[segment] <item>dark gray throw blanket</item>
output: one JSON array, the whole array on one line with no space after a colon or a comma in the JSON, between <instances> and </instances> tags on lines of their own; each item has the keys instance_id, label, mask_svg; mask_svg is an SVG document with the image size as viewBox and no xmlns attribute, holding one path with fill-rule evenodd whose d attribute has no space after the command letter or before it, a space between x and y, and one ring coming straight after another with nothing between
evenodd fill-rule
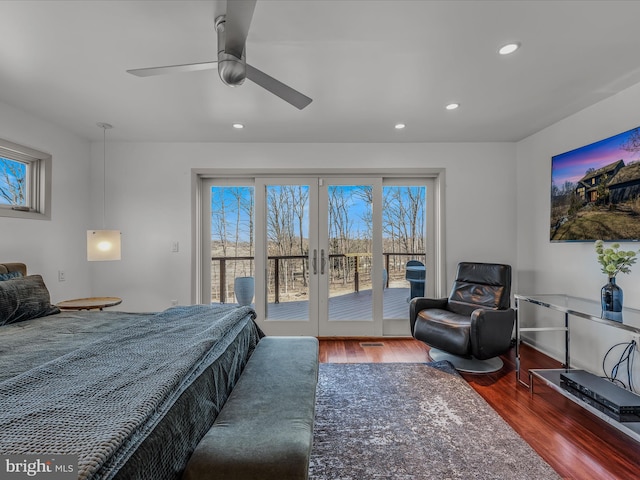
<instances>
[{"instance_id":1,"label":"dark gray throw blanket","mask_svg":"<svg viewBox=\"0 0 640 480\"><path fill-rule=\"evenodd\" d=\"M48 453L53 454L77 454L79 458L79 479L110 478L145 438L190 383L222 354L238 332L253 320L253 311L248 307L195 305L187 307L175 307L153 316L147 316L105 338L0 383L0 451L4 454Z\"/></svg>"}]
</instances>

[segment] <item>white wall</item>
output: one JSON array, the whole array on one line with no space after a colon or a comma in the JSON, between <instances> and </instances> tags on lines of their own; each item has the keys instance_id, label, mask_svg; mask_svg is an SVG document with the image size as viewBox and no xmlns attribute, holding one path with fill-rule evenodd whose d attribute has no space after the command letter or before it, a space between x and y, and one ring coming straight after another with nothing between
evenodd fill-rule
<instances>
[{"instance_id":1,"label":"white wall","mask_svg":"<svg viewBox=\"0 0 640 480\"><path fill-rule=\"evenodd\" d=\"M17 261L26 263L30 273L42 274L54 303L64 299L85 296L91 294L89 271L86 260L86 227L88 217L90 152L90 144L48 122L41 120L8 105L0 103L0 138L52 154L52 220L40 220L0 217L0 261ZM58 273L61 269L66 272L67 281L58 283Z\"/></svg>"},{"instance_id":2,"label":"white wall","mask_svg":"<svg viewBox=\"0 0 640 480\"><path fill-rule=\"evenodd\" d=\"M607 277L601 273L594 251L594 243L550 243L549 238L550 187L551 156L556 155L634 128L640 125L640 83L610 98L600 102L518 143L517 148L517 263L518 267L517 284L519 293L562 293L599 300L601 287L606 283ZM573 319L571 342L572 364L598 373L602 372L602 359L607 350L616 343L630 340L630 335L586 320ZM624 305L640 309L640 264L633 266L630 275L620 275L616 282L624 290ZM560 334L546 334L537 336L538 345L560 359L563 346ZM536 325L542 325L551 321L538 312L540 318L536 319ZM521 317L524 322L529 322L537 312L532 312L527 318ZM628 249L637 250L640 245L627 243ZM639 378L640 367L636 365L635 374ZM622 350L616 350L616 361Z\"/></svg>"},{"instance_id":3,"label":"white wall","mask_svg":"<svg viewBox=\"0 0 640 480\"><path fill-rule=\"evenodd\" d=\"M115 295L123 298L121 310L144 311L165 309L173 298L182 304L189 303L191 296L192 227L191 210L191 168L197 168L290 169L316 170L354 168L446 168L446 258L449 286L458 261L471 260L516 264L515 145L505 143L441 144L265 144L131 143L109 143L107 148L108 166L107 227L122 229L123 258L122 262L104 262L93 264L94 295ZM102 185L98 176L94 181L93 205L101 204ZM92 162L96 168L102 163L102 149L95 145ZM179 241L181 251L171 254L171 241Z\"/></svg>"}]
</instances>

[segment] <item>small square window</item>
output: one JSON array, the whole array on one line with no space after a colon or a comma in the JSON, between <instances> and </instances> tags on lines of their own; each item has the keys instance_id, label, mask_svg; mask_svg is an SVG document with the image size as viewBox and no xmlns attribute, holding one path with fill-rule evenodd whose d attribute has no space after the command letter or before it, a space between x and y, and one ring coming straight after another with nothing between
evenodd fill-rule
<instances>
[{"instance_id":1,"label":"small square window","mask_svg":"<svg viewBox=\"0 0 640 480\"><path fill-rule=\"evenodd\" d=\"M51 155L0 139L0 216L39 219L50 219L51 181Z\"/></svg>"}]
</instances>

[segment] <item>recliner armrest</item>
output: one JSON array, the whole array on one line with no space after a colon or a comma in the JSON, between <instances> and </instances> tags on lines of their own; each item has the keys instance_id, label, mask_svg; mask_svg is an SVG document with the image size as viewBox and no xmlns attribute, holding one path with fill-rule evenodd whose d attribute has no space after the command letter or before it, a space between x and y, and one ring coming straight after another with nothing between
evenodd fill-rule
<instances>
[{"instance_id":1,"label":"recliner armrest","mask_svg":"<svg viewBox=\"0 0 640 480\"><path fill-rule=\"evenodd\" d=\"M480 308L473 311L471 315L471 321L470 334L472 355L481 360L491 358L499 355L505 352L510 348L512 333L515 322L515 311L511 308L504 310L493 310Z\"/></svg>"},{"instance_id":2,"label":"recliner armrest","mask_svg":"<svg viewBox=\"0 0 640 480\"><path fill-rule=\"evenodd\" d=\"M410 320L411 334L414 335L414 329L417 316L419 312L425 309L446 309L448 298L442 298L438 299L422 297L416 297L411 300L410 305Z\"/></svg>"}]
</instances>

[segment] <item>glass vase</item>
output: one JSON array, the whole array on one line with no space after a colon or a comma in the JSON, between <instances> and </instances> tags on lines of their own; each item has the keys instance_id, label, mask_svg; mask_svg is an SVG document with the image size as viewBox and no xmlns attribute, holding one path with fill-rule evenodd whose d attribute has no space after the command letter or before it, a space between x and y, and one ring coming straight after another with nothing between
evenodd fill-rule
<instances>
[{"instance_id":1,"label":"glass vase","mask_svg":"<svg viewBox=\"0 0 640 480\"><path fill-rule=\"evenodd\" d=\"M608 283L602 287L601 294L602 316L611 320L622 321L623 296L623 291L616 283L616 277L610 277Z\"/></svg>"}]
</instances>

